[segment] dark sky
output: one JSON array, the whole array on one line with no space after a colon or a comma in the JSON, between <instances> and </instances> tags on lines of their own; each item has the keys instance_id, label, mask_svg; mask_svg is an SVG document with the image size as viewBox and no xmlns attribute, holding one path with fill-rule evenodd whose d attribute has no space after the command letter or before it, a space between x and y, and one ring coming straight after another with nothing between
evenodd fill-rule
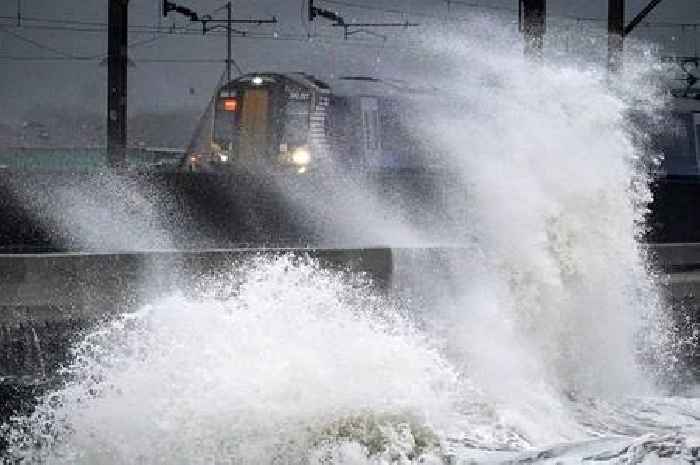
<instances>
[{"instance_id":1,"label":"dark sky","mask_svg":"<svg viewBox=\"0 0 700 465\"><path fill-rule=\"evenodd\" d=\"M25 20L21 28L11 19L0 19L0 102L3 106L2 121L12 120L37 107L48 105L76 112L87 111L104 112L106 67L100 65L100 56L106 52L106 35L100 23L106 22L106 0L19 0L23 17L42 20ZM130 112L159 111L185 107L201 108L208 99L224 67L223 63L154 63L147 60L185 60L209 58L224 59L225 43L221 35L173 35L152 33L154 26L188 25L182 17L161 18L159 11L160 0L130 0L130 27L144 27L130 32L130 42L143 42L133 46L130 53L136 65L130 71ZM341 41L341 30L319 25L309 25L302 17L303 0L258 0L254 1L234 1L235 16L243 18L277 16L281 22L276 26L255 26L246 28L256 34L270 36L276 32L282 40L242 38L234 40L234 55L243 70L304 70L319 74L382 74L376 61L377 57L391 58L391 47L381 50L381 39L366 35L358 39L370 45ZM343 0L347 3L369 5L375 8L406 11L406 15L392 14L317 0L317 5L340 11L347 20L372 21L416 21L422 23L420 34L429 34L448 14L445 0ZM656 27L643 27L636 33L639 38L658 41L670 51L686 55L696 53L699 28L661 27L658 23L700 23L700 0L665 0L648 18ZM577 24L576 20L558 20L563 17L606 18L607 0L548 0L550 23ZM470 0L491 8L485 10L454 4L449 13L452 18L473 16L485 11L501 15L505 21L514 21L517 0ZM223 6L222 0L176 0L203 14ZM3 0L0 4L0 16L17 16L18 0ZM649 0L627 0L628 20L646 4ZM391 35L387 43L398 47L407 36L400 32ZM325 39L300 40L310 31L325 35ZM58 61L55 57L94 57L83 61L72 60ZM584 21L585 28L605 23ZM17 61L38 58L53 58L42 61ZM64 23L55 21L80 21L86 24Z\"/></svg>"}]
</instances>

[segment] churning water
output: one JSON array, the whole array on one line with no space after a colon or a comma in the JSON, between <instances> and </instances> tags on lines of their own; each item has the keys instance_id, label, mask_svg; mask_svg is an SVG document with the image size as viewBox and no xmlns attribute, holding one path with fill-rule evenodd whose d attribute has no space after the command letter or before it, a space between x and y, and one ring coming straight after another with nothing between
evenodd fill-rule
<instances>
[{"instance_id":1,"label":"churning water","mask_svg":"<svg viewBox=\"0 0 700 465\"><path fill-rule=\"evenodd\" d=\"M64 387L45 396L33 416L17 419L5 431L15 457L46 464L166 464L291 463L326 464L482 462L578 462L648 463L660 460L696 461L700 445L700 401L667 395L683 367L679 365L679 342L654 275L650 273L639 240L645 206L650 199L645 172L657 156L644 149L644 135L629 120L633 111L652 119L664 103L655 85L654 64L642 54L628 64L620 82L610 83L601 68L583 61L527 63L513 34L494 31L495 25L475 22L467 35L444 37L405 55L399 69L415 81L415 107L422 111L404 115L415 136L431 148L429 164L442 163L462 184L445 193L453 208L444 224L413 224L405 216L389 221L392 206L382 197L327 208L331 213L357 217L355 235L367 234L373 244L450 245L437 252L414 250L398 255L395 294L378 293L360 279L286 258L254 261L247 270L203 284L198 298L178 296L163 299L100 327L76 346ZM373 190L357 187L353 200Z\"/></svg>"}]
</instances>

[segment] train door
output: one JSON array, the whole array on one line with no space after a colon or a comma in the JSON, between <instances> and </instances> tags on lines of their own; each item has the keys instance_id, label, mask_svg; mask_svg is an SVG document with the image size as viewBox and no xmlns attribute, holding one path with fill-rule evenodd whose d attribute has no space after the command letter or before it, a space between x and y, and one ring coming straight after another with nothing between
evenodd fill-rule
<instances>
[{"instance_id":1,"label":"train door","mask_svg":"<svg viewBox=\"0 0 700 465\"><path fill-rule=\"evenodd\" d=\"M241 161L255 162L266 156L269 144L268 138L269 130L269 92L265 89L246 89L244 95L240 122L241 132L239 155Z\"/></svg>"},{"instance_id":2,"label":"train door","mask_svg":"<svg viewBox=\"0 0 700 465\"><path fill-rule=\"evenodd\" d=\"M360 106L362 122L362 134L364 159L367 166L374 167L382 166L382 154L381 131L379 113L379 103L377 98L371 97L362 97L360 100Z\"/></svg>"}]
</instances>

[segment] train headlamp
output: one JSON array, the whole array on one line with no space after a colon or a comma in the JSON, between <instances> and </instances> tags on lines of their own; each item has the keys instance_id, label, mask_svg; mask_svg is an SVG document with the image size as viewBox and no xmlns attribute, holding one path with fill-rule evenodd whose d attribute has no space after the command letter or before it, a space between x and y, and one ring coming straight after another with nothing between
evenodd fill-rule
<instances>
[{"instance_id":1,"label":"train headlamp","mask_svg":"<svg viewBox=\"0 0 700 465\"><path fill-rule=\"evenodd\" d=\"M264 82L263 78L259 76L254 76L251 81L253 85L257 86L261 86Z\"/></svg>"},{"instance_id":2,"label":"train headlamp","mask_svg":"<svg viewBox=\"0 0 700 465\"><path fill-rule=\"evenodd\" d=\"M301 147L296 149L292 152L292 156L291 158L293 163L298 166L305 166L309 164L311 160L311 155L308 149Z\"/></svg>"}]
</instances>

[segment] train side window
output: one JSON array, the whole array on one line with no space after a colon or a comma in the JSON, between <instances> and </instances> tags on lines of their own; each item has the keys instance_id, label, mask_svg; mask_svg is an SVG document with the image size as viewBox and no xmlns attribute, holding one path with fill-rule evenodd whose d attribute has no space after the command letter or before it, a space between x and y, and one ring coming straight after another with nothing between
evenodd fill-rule
<instances>
[{"instance_id":1,"label":"train side window","mask_svg":"<svg viewBox=\"0 0 700 465\"><path fill-rule=\"evenodd\" d=\"M377 98L368 98L366 97L361 99L361 106L363 130L365 145L365 149L369 152L379 150L381 146L381 139L379 121L379 112Z\"/></svg>"},{"instance_id":2,"label":"train side window","mask_svg":"<svg viewBox=\"0 0 700 465\"><path fill-rule=\"evenodd\" d=\"M693 115L694 137L694 141L696 161L700 167L700 113L694 113Z\"/></svg>"},{"instance_id":3,"label":"train side window","mask_svg":"<svg viewBox=\"0 0 700 465\"><path fill-rule=\"evenodd\" d=\"M371 137L370 133L368 120L369 120L367 111L363 111L362 113L363 125L363 131L365 143L365 148L369 149L370 147L370 143Z\"/></svg>"}]
</instances>

